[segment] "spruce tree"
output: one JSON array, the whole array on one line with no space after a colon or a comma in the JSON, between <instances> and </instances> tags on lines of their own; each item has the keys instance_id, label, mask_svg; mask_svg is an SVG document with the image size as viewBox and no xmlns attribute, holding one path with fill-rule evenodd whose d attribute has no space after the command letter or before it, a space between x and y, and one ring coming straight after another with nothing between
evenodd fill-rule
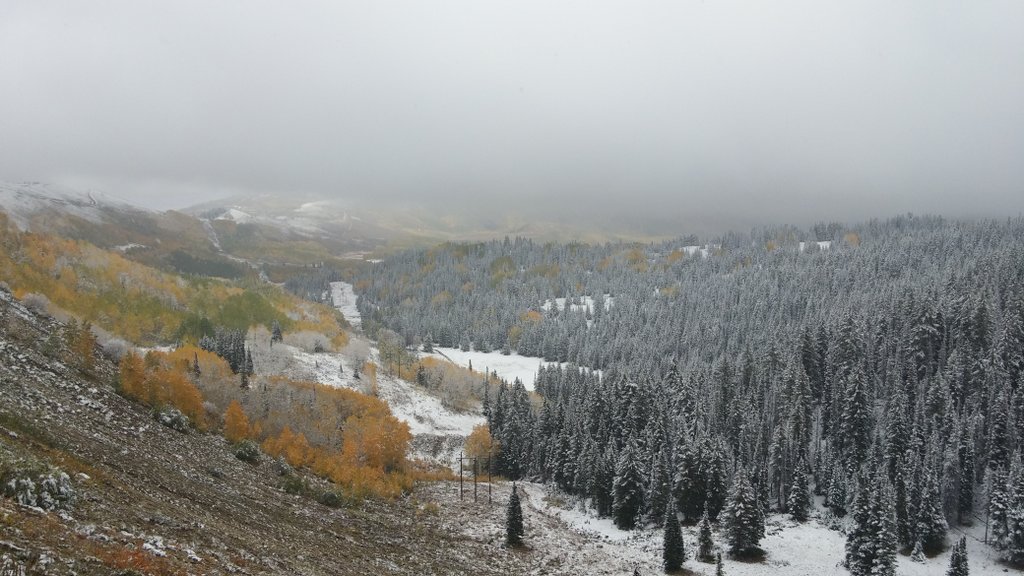
<instances>
[{"instance_id":1,"label":"spruce tree","mask_svg":"<svg viewBox=\"0 0 1024 576\"><path fill-rule=\"evenodd\" d=\"M1007 489L1006 474L998 470L988 470L987 479L989 486L989 502L988 507L993 546L999 550L1005 550L1008 544L1009 529L1008 525L1010 498Z\"/></svg>"},{"instance_id":2,"label":"spruce tree","mask_svg":"<svg viewBox=\"0 0 1024 576\"><path fill-rule=\"evenodd\" d=\"M836 517L843 518L847 513L847 497L846 480L841 466L837 464L833 466L826 494L825 504L832 512Z\"/></svg>"},{"instance_id":3,"label":"spruce tree","mask_svg":"<svg viewBox=\"0 0 1024 576\"><path fill-rule=\"evenodd\" d=\"M723 576L725 575L723 563L721 553L717 553L716 566L715 576Z\"/></svg>"},{"instance_id":4,"label":"spruce tree","mask_svg":"<svg viewBox=\"0 0 1024 576\"><path fill-rule=\"evenodd\" d=\"M871 510L871 500L866 482L862 481L853 503L851 513L853 524L847 534L845 561L847 569L855 576L869 576L873 559L873 540Z\"/></svg>"},{"instance_id":5,"label":"spruce tree","mask_svg":"<svg viewBox=\"0 0 1024 576\"><path fill-rule=\"evenodd\" d=\"M630 530L636 526L638 518L642 510L644 501L643 487L644 481L640 468L634 443L629 441L620 455L615 468L615 475L613 483L613 496L612 513L615 524L621 529Z\"/></svg>"},{"instance_id":6,"label":"spruce tree","mask_svg":"<svg viewBox=\"0 0 1024 576\"><path fill-rule=\"evenodd\" d=\"M918 563L923 563L926 561L926 557L924 551L923 545L920 539L915 543L910 555L911 561Z\"/></svg>"},{"instance_id":7,"label":"spruce tree","mask_svg":"<svg viewBox=\"0 0 1024 576\"><path fill-rule=\"evenodd\" d=\"M965 426L957 449L961 472L961 479L958 496L958 508L959 520L962 524L964 519L970 517L973 512L974 500L974 489L975 467L974 446L967 428Z\"/></svg>"},{"instance_id":8,"label":"spruce tree","mask_svg":"<svg viewBox=\"0 0 1024 576\"><path fill-rule=\"evenodd\" d=\"M807 476L804 472L804 468L802 464L797 466L787 505L791 518L798 522L803 522L807 520L809 516L812 504L809 490Z\"/></svg>"},{"instance_id":9,"label":"spruce tree","mask_svg":"<svg viewBox=\"0 0 1024 576\"><path fill-rule=\"evenodd\" d=\"M670 510L665 516L663 547L663 566L666 572L669 573L679 570L686 559L686 553L680 525L677 514L674 510Z\"/></svg>"},{"instance_id":10,"label":"spruce tree","mask_svg":"<svg viewBox=\"0 0 1024 576\"><path fill-rule=\"evenodd\" d=\"M966 537L962 537L959 541L953 548L950 559L950 565L945 576L969 576L969 570L966 543Z\"/></svg>"},{"instance_id":11,"label":"spruce tree","mask_svg":"<svg viewBox=\"0 0 1024 576\"><path fill-rule=\"evenodd\" d=\"M924 486L921 491L921 505L918 509L917 516L917 535L925 553L931 555L938 553L945 547L946 532L948 527L943 511L940 491L934 474L928 473Z\"/></svg>"},{"instance_id":12,"label":"spruce tree","mask_svg":"<svg viewBox=\"0 0 1024 576\"><path fill-rule=\"evenodd\" d=\"M723 511L723 524L727 535L730 551L734 556L745 556L758 550L757 546L764 535L765 528L763 513L755 491L749 480L745 471L740 471L732 488L726 507Z\"/></svg>"},{"instance_id":13,"label":"spruce tree","mask_svg":"<svg viewBox=\"0 0 1024 576\"><path fill-rule=\"evenodd\" d=\"M1007 525L1007 532L1005 538L1005 553L1007 560L1015 564L1024 563L1024 469L1021 468L1021 463L1016 463L1008 486L1009 498L1009 504L1006 521Z\"/></svg>"},{"instance_id":14,"label":"spruce tree","mask_svg":"<svg viewBox=\"0 0 1024 576\"><path fill-rule=\"evenodd\" d=\"M872 519L875 531L874 538L874 556L871 573L872 576L893 576L895 572L898 541L892 488L882 481L876 481L874 492L872 511Z\"/></svg>"},{"instance_id":15,"label":"spruce tree","mask_svg":"<svg viewBox=\"0 0 1024 576\"><path fill-rule=\"evenodd\" d=\"M708 514L707 506L706 505L698 529L698 543L697 558L703 562L712 562L714 559L714 545L710 521Z\"/></svg>"},{"instance_id":16,"label":"spruce tree","mask_svg":"<svg viewBox=\"0 0 1024 576\"><path fill-rule=\"evenodd\" d=\"M523 542L524 531L523 518L520 500L517 493L517 486L513 484L508 504L506 518L506 543L508 546L515 547L521 546Z\"/></svg>"},{"instance_id":17,"label":"spruce tree","mask_svg":"<svg viewBox=\"0 0 1024 576\"><path fill-rule=\"evenodd\" d=\"M846 552L847 569L855 576L892 576L895 572L897 544L896 523L892 489L884 482L882 473L878 473L873 483L864 478L860 483L852 511L854 524L847 535Z\"/></svg>"}]
</instances>

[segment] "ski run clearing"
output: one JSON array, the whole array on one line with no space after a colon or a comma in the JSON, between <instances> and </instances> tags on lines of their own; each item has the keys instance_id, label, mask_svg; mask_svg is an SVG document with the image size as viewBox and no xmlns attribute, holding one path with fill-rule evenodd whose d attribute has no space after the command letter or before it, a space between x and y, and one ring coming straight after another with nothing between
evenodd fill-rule
<instances>
[{"instance_id":1,"label":"ski run clearing","mask_svg":"<svg viewBox=\"0 0 1024 576\"><path fill-rule=\"evenodd\" d=\"M342 313L346 320L352 327L357 329L361 328L361 316L356 305L357 298L354 292L353 287L350 283L338 281L330 283L332 301L335 307Z\"/></svg>"}]
</instances>

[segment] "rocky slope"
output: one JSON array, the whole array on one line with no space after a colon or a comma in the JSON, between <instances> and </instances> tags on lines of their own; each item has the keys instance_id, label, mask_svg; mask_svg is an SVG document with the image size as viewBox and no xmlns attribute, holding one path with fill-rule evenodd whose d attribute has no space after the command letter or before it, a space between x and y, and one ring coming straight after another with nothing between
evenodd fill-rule
<instances>
[{"instance_id":1,"label":"rocky slope","mask_svg":"<svg viewBox=\"0 0 1024 576\"><path fill-rule=\"evenodd\" d=\"M0 289L0 474L23 468L55 467L67 474L75 497L67 509L46 511L0 497L0 569L24 569L28 573L69 574L151 573L156 574L507 574L524 572L523 558L491 542L456 532L437 505L412 496L398 502L353 502L330 508L310 496L326 488L319 480L299 474L282 475L282 466L265 458L256 466L236 460L228 443L215 434L182 433L155 422L147 409L115 394L115 365L99 357L94 367L85 371L60 360L67 355L54 335L61 325L31 312ZM304 486L304 495L290 494L283 489L286 480ZM421 495L440 488L418 489Z\"/></svg>"}]
</instances>

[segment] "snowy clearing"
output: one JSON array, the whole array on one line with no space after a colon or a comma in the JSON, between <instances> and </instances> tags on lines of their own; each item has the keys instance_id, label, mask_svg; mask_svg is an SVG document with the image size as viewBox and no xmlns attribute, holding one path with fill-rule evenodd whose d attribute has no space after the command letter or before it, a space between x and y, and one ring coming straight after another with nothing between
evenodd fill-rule
<instances>
[{"instance_id":1,"label":"snowy clearing","mask_svg":"<svg viewBox=\"0 0 1024 576\"><path fill-rule=\"evenodd\" d=\"M474 351L465 352L458 348L449 348L435 347L434 351L425 355L448 360L460 366L468 368L471 362L473 370L478 371L496 372L499 377L511 383L515 378L519 378L528 390L533 390L538 368L547 363L541 358L523 356L516 354L505 355L500 352L492 352L486 353Z\"/></svg>"}]
</instances>

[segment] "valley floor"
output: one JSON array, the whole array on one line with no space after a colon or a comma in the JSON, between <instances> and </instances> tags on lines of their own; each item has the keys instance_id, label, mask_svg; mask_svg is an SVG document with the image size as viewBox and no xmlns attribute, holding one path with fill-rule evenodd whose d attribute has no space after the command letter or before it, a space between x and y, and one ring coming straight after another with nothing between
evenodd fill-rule
<instances>
[{"instance_id":1,"label":"valley floor","mask_svg":"<svg viewBox=\"0 0 1024 576\"><path fill-rule=\"evenodd\" d=\"M660 529L650 528L628 532L616 529L610 519L599 519L570 505L547 487L532 483L519 483L526 536L526 547L516 553L526 567L524 574L597 575L630 575L637 567L643 575L661 574L662 533ZM807 523L798 524L782 514L769 517L762 547L767 553L761 562L740 562L723 556L725 573L731 576L751 576L769 574L784 576L848 576L849 572L840 564L844 556L845 535L820 523L820 514L816 513ZM480 503L473 503L472 484L467 484L463 499L459 498L458 484L445 483L423 488L423 496L438 501L441 518L447 527L483 545L499 549L504 538L505 512L511 484L497 483L493 489L493 504L487 505L486 484L478 486ZM967 531L970 570L973 576L992 576L1016 571L997 561L995 552L981 541L984 532L976 527ZM920 564L900 555L897 576L944 575L949 563L949 550ZM691 574L714 575L715 566L692 559L696 544L696 527L683 526L683 533L689 560L683 565ZM721 541L721 534L715 531L716 543ZM955 529L950 536L959 534Z\"/></svg>"}]
</instances>

